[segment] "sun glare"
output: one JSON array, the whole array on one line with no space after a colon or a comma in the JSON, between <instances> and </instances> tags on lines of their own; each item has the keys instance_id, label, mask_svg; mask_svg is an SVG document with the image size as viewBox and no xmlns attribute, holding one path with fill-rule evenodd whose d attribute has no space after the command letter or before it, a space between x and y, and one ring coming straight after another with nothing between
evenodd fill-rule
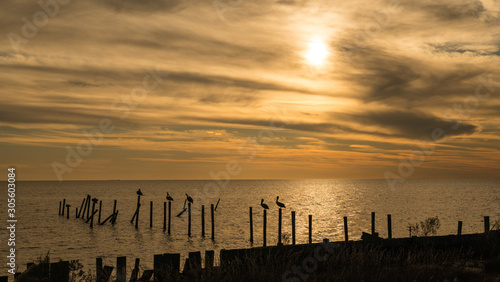
<instances>
[{"instance_id":1,"label":"sun glare","mask_svg":"<svg viewBox=\"0 0 500 282\"><path fill-rule=\"evenodd\" d=\"M319 66L320 66L324 63L326 58L328 55L328 51L326 45L322 42L318 40L316 40L308 43L308 49L306 55L305 53L305 57L310 65Z\"/></svg>"}]
</instances>

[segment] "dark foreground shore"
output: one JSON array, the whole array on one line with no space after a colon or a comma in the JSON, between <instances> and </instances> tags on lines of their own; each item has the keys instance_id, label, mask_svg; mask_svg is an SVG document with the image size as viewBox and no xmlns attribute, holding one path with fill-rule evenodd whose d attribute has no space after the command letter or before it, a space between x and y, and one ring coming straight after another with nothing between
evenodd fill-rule
<instances>
[{"instance_id":1,"label":"dark foreground shore","mask_svg":"<svg viewBox=\"0 0 500 282\"><path fill-rule=\"evenodd\" d=\"M500 281L500 231L492 231L486 234L454 235L444 236L385 239L369 236L360 241L338 242L327 242L311 244L278 246L232 250L220 250L220 266L209 267L205 257L205 267L202 268L201 257L194 256L187 260L182 272L179 271L179 263L167 260L170 254L155 255L155 269L132 271L132 279L128 276L125 281L451 281ZM68 273L58 280L43 269L43 263L37 263L17 277L16 281L114 281L117 277L113 272L92 274L79 269L78 263L72 262Z\"/></svg>"}]
</instances>

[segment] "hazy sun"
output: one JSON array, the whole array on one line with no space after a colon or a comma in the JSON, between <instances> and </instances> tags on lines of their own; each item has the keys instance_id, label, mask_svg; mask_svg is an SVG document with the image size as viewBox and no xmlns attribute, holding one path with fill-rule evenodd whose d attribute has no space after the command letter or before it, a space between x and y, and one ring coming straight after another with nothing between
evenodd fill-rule
<instances>
[{"instance_id":1,"label":"hazy sun","mask_svg":"<svg viewBox=\"0 0 500 282\"><path fill-rule=\"evenodd\" d=\"M322 42L318 40L316 40L308 43L308 49L306 54L305 55L306 60L307 58L308 63L315 66L319 66L323 64L325 60L328 55L328 50L326 45Z\"/></svg>"}]
</instances>

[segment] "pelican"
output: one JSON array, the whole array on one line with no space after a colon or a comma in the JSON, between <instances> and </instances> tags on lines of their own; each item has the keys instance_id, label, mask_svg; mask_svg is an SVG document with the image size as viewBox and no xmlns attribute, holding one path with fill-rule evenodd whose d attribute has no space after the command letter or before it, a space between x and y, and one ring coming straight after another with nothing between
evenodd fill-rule
<instances>
[{"instance_id":1,"label":"pelican","mask_svg":"<svg viewBox=\"0 0 500 282\"><path fill-rule=\"evenodd\" d=\"M193 203L193 199L186 193L187 199L190 203Z\"/></svg>"},{"instance_id":2,"label":"pelican","mask_svg":"<svg viewBox=\"0 0 500 282\"><path fill-rule=\"evenodd\" d=\"M167 193L166 199L170 201L174 201L174 199L170 196L168 192Z\"/></svg>"},{"instance_id":3,"label":"pelican","mask_svg":"<svg viewBox=\"0 0 500 282\"><path fill-rule=\"evenodd\" d=\"M286 208L284 204L278 201L279 197L278 195L276 199L276 204L281 208Z\"/></svg>"},{"instance_id":4,"label":"pelican","mask_svg":"<svg viewBox=\"0 0 500 282\"><path fill-rule=\"evenodd\" d=\"M98 201L98 199L97 198L93 198L92 201L93 203L97 203Z\"/></svg>"},{"instance_id":5,"label":"pelican","mask_svg":"<svg viewBox=\"0 0 500 282\"><path fill-rule=\"evenodd\" d=\"M144 195L143 194L139 188L139 191L138 189L136 193L140 196Z\"/></svg>"},{"instance_id":6,"label":"pelican","mask_svg":"<svg viewBox=\"0 0 500 282\"><path fill-rule=\"evenodd\" d=\"M261 199L261 206L265 209L269 209L268 205L264 203L264 199Z\"/></svg>"}]
</instances>

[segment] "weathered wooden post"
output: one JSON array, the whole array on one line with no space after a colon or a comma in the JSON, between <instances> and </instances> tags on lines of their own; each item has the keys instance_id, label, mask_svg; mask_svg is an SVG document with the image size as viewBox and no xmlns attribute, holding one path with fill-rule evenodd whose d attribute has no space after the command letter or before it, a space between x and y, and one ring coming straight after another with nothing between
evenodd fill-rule
<instances>
[{"instance_id":1,"label":"weathered wooden post","mask_svg":"<svg viewBox=\"0 0 500 282\"><path fill-rule=\"evenodd\" d=\"M250 225L250 242L253 243L253 218L252 207L249 207L249 211Z\"/></svg>"},{"instance_id":2,"label":"weathered wooden post","mask_svg":"<svg viewBox=\"0 0 500 282\"><path fill-rule=\"evenodd\" d=\"M168 204L168 235L172 234L171 233L171 201L169 201Z\"/></svg>"},{"instance_id":3,"label":"weathered wooden post","mask_svg":"<svg viewBox=\"0 0 500 282\"><path fill-rule=\"evenodd\" d=\"M84 205L86 199L85 197L82 201L82 203L80 209L78 210L79 212L77 216L77 218L80 218Z\"/></svg>"},{"instance_id":4,"label":"weathered wooden post","mask_svg":"<svg viewBox=\"0 0 500 282\"><path fill-rule=\"evenodd\" d=\"M65 212L64 207L66 206L65 201L66 203L66 199L63 199L62 210L62 216L64 216Z\"/></svg>"},{"instance_id":5,"label":"weathered wooden post","mask_svg":"<svg viewBox=\"0 0 500 282\"><path fill-rule=\"evenodd\" d=\"M135 224L135 228L138 229L138 222L139 218L140 206L141 205L140 202L140 195L138 195L138 199L136 211Z\"/></svg>"},{"instance_id":6,"label":"weathered wooden post","mask_svg":"<svg viewBox=\"0 0 500 282\"><path fill-rule=\"evenodd\" d=\"M80 211L79 217L83 219L85 219L85 216L88 204L87 205L88 197L87 197L83 199L85 200L84 201L83 210Z\"/></svg>"},{"instance_id":7,"label":"weathered wooden post","mask_svg":"<svg viewBox=\"0 0 500 282\"><path fill-rule=\"evenodd\" d=\"M392 223L391 216L389 213L387 216L388 232L388 238L391 239L392 237Z\"/></svg>"},{"instance_id":8,"label":"weathered wooden post","mask_svg":"<svg viewBox=\"0 0 500 282\"><path fill-rule=\"evenodd\" d=\"M372 212L371 215L371 234L374 235L375 235L375 212Z\"/></svg>"},{"instance_id":9,"label":"weathered wooden post","mask_svg":"<svg viewBox=\"0 0 500 282\"><path fill-rule=\"evenodd\" d=\"M267 212L265 208L263 211L264 212L263 215L263 247L266 247L266 236L267 220Z\"/></svg>"},{"instance_id":10,"label":"weathered wooden post","mask_svg":"<svg viewBox=\"0 0 500 282\"><path fill-rule=\"evenodd\" d=\"M490 231L490 223L489 216L484 216L484 232L487 233Z\"/></svg>"},{"instance_id":11,"label":"weathered wooden post","mask_svg":"<svg viewBox=\"0 0 500 282\"><path fill-rule=\"evenodd\" d=\"M215 229L214 212L214 206L215 205L211 204L211 223L212 239L214 242L215 238Z\"/></svg>"},{"instance_id":12,"label":"weathered wooden post","mask_svg":"<svg viewBox=\"0 0 500 282\"><path fill-rule=\"evenodd\" d=\"M279 215L278 220L279 218L278 227L278 246L281 246L282 244L282 235L281 237L282 233L282 210L283 209L279 208Z\"/></svg>"},{"instance_id":13,"label":"weathered wooden post","mask_svg":"<svg viewBox=\"0 0 500 282\"><path fill-rule=\"evenodd\" d=\"M213 268L214 264L214 251L212 250L206 250L205 253L205 269L210 270Z\"/></svg>"},{"instance_id":14,"label":"weathered wooden post","mask_svg":"<svg viewBox=\"0 0 500 282\"><path fill-rule=\"evenodd\" d=\"M76 208L75 211L75 218L78 218L78 208Z\"/></svg>"},{"instance_id":15,"label":"weathered wooden post","mask_svg":"<svg viewBox=\"0 0 500 282\"><path fill-rule=\"evenodd\" d=\"M62 203L63 202L59 201L59 215L61 215L61 209Z\"/></svg>"},{"instance_id":16,"label":"weathered wooden post","mask_svg":"<svg viewBox=\"0 0 500 282\"><path fill-rule=\"evenodd\" d=\"M114 200L113 213L115 213L116 212L117 200Z\"/></svg>"},{"instance_id":17,"label":"weathered wooden post","mask_svg":"<svg viewBox=\"0 0 500 282\"><path fill-rule=\"evenodd\" d=\"M70 206L68 203L66 206L67 211L66 215L67 213L67 219L69 219L69 210Z\"/></svg>"},{"instance_id":18,"label":"weathered wooden post","mask_svg":"<svg viewBox=\"0 0 500 282\"><path fill-rule=\"evenodd\" d=\"M96 258L96 281L99 282L101 281L102 277L103 269L103 265L102 258Z\"/></svg>"},{"instance_id":19,"label":"weathered wooden post","mask_svg":"<svg viewBox=\"0 0 500 282\"><path fill-rule=\"evenodd\" d=\"M89 219L90 208L91 196L89 195L87 195L87 211L86 218Z\"/></svg>"},{"instance_id":20,"label":"weathered wooden post","mask_svg":"<svg viewBox=\"0 0 500 282\"><path fill-rule=\"evenodd\" d=\"M167 230L166 229L166 202L164 202L163 209L163 231Z\"/></svg>"},{"instance_id":21,"label":"weathered wooden post","mask_svg":"<svg viewBox=\"0 0 500 282\"><path fill-rule=\"evenodd\" d=\"M117 257L117 262L116 277L118 282L126 282L126 257L124 256L120 257Z\"/></svg>"},{"instance_id":22,"label":"weathered wooden post","mask_svg":"<svg viewBox=\"0 0 500 282\"><path fill-rule=\"evenodd\" d=\"M201 207L201 230L202 236L204 239L205 235L205 207L203 204Z\"/></svg>"},{"instance_id":23,"label":"weathered wooden post","mask_svg":"<svg viewBox=\"0 0 500 282\"><path fill-rule=\"evenodd\" d=\"M153 224L153 201L150 201L150 228L152 228Z\"/></svg>"},{"instance_id":24,"label":"weathered wooden post","mask_svg":"<svg viewBox=\"0 0 500 282\"><path fill-rule=\"evenodd\" d=\"M344 228L345 240L346 242L349 241L348 236L348 228L347 217L342 218L344 219Z\"/></svg>"},{"instance_id":25,"label":"weathered wooden post","mask_svg":"<svg viewBox=\"0 0 500 282\"><path fill-rule=\"evenodd\" d=\"M191 237L191 204L189 201L188 206L188 237Z\"/></svg>"},{"instance_id":26,"label":"weathered wooden post","mask_svg":"<svg viewBox=\"0 0 500 282\"><path fill-rule=\"evenodd\" d=\"M461 235L462 233L462 221L458 221L458 228L457 235Z\"/></svg>"},{"instance_id":27,"label":"weathered wooden post","mask_svg":"<svg viewBox=\"0 0 500 282\"><path fill-rule=\"evenodd\" d=\"M135 261L134 270L133 268L131 277L130 282L135 282L139 279L138 274L139 276L139 270L140 258L136 258Z\"/></svg>"},{"instance_id":28,"label":"weathered wooden post","mask_svg":"<svg viewBox=\"0 0 500 282\"><path fill-rule=\"evenodd\" d=\"M101 218L102 204L102 200L99 201L99 205L98 220L99 225L101 222Z\"/></svg>"},{"instance_id":29,"label":"weathered wooden post","mask_svg":"<svg viewBox=\"0 0 500 282\"><path fill-rule=\"evenodd\" d=\"M296 237L295 220L295 211L293 211L291 212L292 222L292 245L295 245L296 243Z\"/></svg>"},{"instance_id":30,"label":"weathered wooden post","mask_svg":"<svg viewBox=\"0 0 500 282\"><path fill-rule=\"evenodd\" d=\"M94 214L95 206L96 202L94 201L93 200L92 209L92 214L90 222L90 227L93 228Z\"/></svg>"},{"instance_id":31,"label":"weathered wooden post","mask_svg":"<svg viewBox=\"0 0 500 282\"><path fill-rule=\"evenodd\" d=\"M309 217L309 244L312 244L312 215L307 216Z\"/></svg>"}]
</instances>

